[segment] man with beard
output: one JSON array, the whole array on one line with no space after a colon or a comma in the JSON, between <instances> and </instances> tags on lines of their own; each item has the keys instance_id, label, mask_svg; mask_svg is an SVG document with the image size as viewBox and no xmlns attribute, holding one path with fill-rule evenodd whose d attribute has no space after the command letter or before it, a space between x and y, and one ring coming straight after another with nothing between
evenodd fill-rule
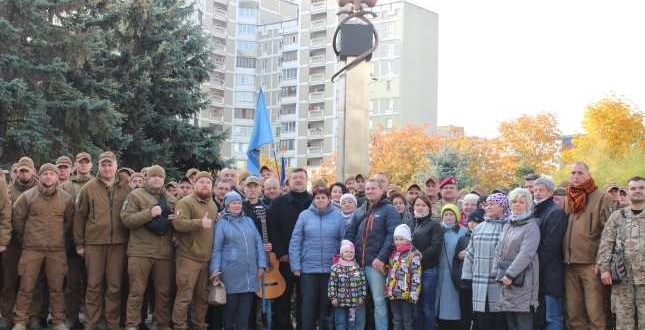
<instances>
[{"instance_id":1,"label":"man with beard","mask_svg":"<svg viewBox=\"0 0 645 330\"><path fill-rule=\"evenodd\" d=\"M71 178L71 173L73 169L73 165L71 160L69 157L65 156L61 156L56 160L56 164L55 164L58 169L58 171L59 183L62 184L67 181Z\"/></svg>"},{"instance_id":2,"label":"man with beard","mask_svg":"<svg viewBox=\"0 0 645 330\"><path fill-rule=\"evenodd\" d=\"M232 188L231 184L228 180L217 178L214 185L213 195L213 199L218 208L218 212L222 212L224 209L224 197Z\"/></svg>"},{"instance_id":3,"label":"man with beard","mask_svg":"<svg viewBox=\"0 0 645 330\"><path fill-rule=\"evenodd\" d=\"M172 240L172 227L170 223L175 219L174 210L176 199L171 195L163 190L165 175L165 171L159 164L149 167L148 175L143 187L132 190L123 204L121 215L124 224L130 230L127 250L128 266L129 293L127 303L126 330L137 330L142 322L141 310L149 278L152 274L154 283L155 297L154 313L153 318L159 330L170 330L171 292L171 277L173 249Z\"/></svg>"},{"instance_id":4,"label":"man with beard","mask_svg":"<svg viewBox=\"0 0 645 330\"><path fill-rule=\"evenodd\" d=\"M280 261L280 271L286 282L287 287L284 294L280 297L276 299L274 306L275 313L281 316L273 322L276 324L276 329L287 330L292 329L291 320L291 297L295 285L297 298L296 306L300 305L301 298L298 280L292 273L290 267L288 249L292 233L300 213L309 207L313 199L312 195L306 191L308 177L305 169L299 168L295 168L289 175L289 183L290 191L274 200L270 209L268 219L272 223L274 238L273 236L274 249ZM296 316L298 327L301 327L301 309L296 307Z\"/></svg>"},{"instance_id":5,"label":"man with beard","mask_svg":"<svg viewBox=\"0 0 645 330\"><path fill-rule=\"evenodd\" d=\"M22 239L22 254L20 258L20 287L15 306L14 326L12 330L25 330L34 289L38 280L43 267L49 291L53 330L67 330L64 321L65 317L64 308L63 289L66 267L65 242L65 227L71 226L74 209L74 204L71 196L58 187L58 173L55 165L48 163L41 166L39 173L39 181L38 185L22 194L14 204L13 213L13 222L17 233Z\"/></svg>"},{"instance_id":6,"label":"man with beard","mask_svg":"<svg viewBox=\"0 0 645 330\"><path fill-rule=\"evenodd\" d=\"M126 246L128 238L128 232L121 219L120 212L124 201L131 190L129 186L119 183L116 176L117 164L116 156L110 150L99 154L99 170L97 178L91 180L82 187L77 200L73 229L75 246L77 254L84 257L87 274L87 286L85 298L85 329L93 329L99 321L103 310L103 301L105 301L105 319L110 330L119 328L121 315L121 290L126 259Z\"/></svg>"},{"instance_id":7,"label":"man with beard","mask_svg":"<svg viewBox=\"0 0 645 330\"><path fill-rule=\"evenodd\" d=\"M567 321L567 327L571 330L604 330L606 326L605 298L606 292L602 284L598 279L598 274L596 266L596 258L603 228L609 216L609 211L613 202L605 192L597 187L586 164L582 162L576 162L572 165L571 174L571 185L568 189L565 204L565 209L569 215L569 219L563 242L563 249L565 268L565 282Z\"/></svg>"},{"instance_id":8,"label":"man with beard","mask_svg":"<svg viewBox=\"0 0 645 330\"><path fill-rule=\"evenodd\" d=\"M86 283L84 259L76 253L73 236L72 227L71 225L66 233L67 247L67 259L68 269L66 274L65 289L64 288L65 302L66 326L69 328L81 328L82 326L79 319L79 315L84 294L85 294L85 281ZM91 171L93 166L91 156L86 152L81 152L76 155L74 167L76 173L67 181L62 184L61 188L70 194L75 202L82 187L93 178Z\"/></svg>"},{"instance_id":9,"label":"man with beard","mask_svg":"<svg viewBox=\"0 0 645 330\"><path fill-rule=\"evenodd\" d=\"M172 319L175 330L184 330L188 328L187 320L188 306L192 303L191 315L192 319L192 330L206 330L205 318L207 310L208 263L210 259L213 245L214 219L219 210L212 199L212 178L209 172L200 172L195 175L194 190L192 194L181 199L176 205L176 211L177 219L172 222L175 232L176 242L176 279L177 291L172 314Z\"/></svg>"},{"instance_id":10,"label":"man with beard","mask_svg":"<svg viewBox=\"0 0 645 330\"><path fill-rule=\"evenodd\" d=\"M0 312L3 317L2 323L7 329L12 323L12 319L18 286L18 263L20 258L21 250L20 243L21 239L14 229L11 235L11 240L5 251L1 256L2 260L2 290L0 293ZM28 157L22 157L16 164L17 175L13 183L9 186L10 198L10 203L15 203L20 195L38 184L38 179L35 175L35 169L33 160ZM37 294L39 300L34 302L35 309L39 309L42 299L42 294Z\"/></svg>"}]
</instances>

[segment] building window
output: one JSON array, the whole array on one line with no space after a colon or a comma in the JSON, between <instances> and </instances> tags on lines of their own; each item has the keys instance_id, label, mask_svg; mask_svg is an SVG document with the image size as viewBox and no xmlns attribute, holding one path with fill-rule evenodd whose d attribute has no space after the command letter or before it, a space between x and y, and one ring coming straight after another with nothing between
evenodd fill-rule
<instances>
[{"instance_id":1,"label":"building window","mask_svg":"<svg viewBox=\"0 0 645 330\"><path fill-rule=\"evenodd\" d=\"M297 87L295 86L285 86L281 88L281 96L284 97L296 96L297 91Z\"/></svg>"},{"instance_id":2,"label":"building window","mask_svg":"<svg viewBox=\"0 0 645 330\"><path fill-rule=\"evenodd\" d=\"M237 44L238 51L243 52L250 52L255 53L257 50L257 43L253 41L247 41L239 40Z\"/></svg>"},{"instance_id":3,"label":"building window","mask_svg":"<svg viewBox=\"0 0 645 330\"><path fill-rule=\"evenodd\" d=\"M232 143L232 148L234 153L239 154L246 153L248 149L248 143Z\"/></svg>"},{"instance_id":4,"label":"building window","mask_svg":"<svg viewBox=\"0 0 645 330\"><path fill-rule=\"evenodd\" d=\"M295 68L291 68L293 69L288 69L282 70L282 80L286 80L295 79L297 78L297 69Z\"/></svg>"},{"instance_id":5,"label":"building window","mask_svg":"<svg viewBox=\"0 0 645 330\"><path fill-rule=\"evenodd\" d=\"M251 103L255 102L255 93L253 92L236 92L235 95L235 100L238 102L244 102Z\"/></svg>"},{"instance_id":6,"label":"building window","mask_svg":"<svg viewBox=\"0 0 645 330\"><path fill-rule=\"evenodd\" d=\"M256 60L255 58L241 57L237 57L236 62L236 66L242 68L255 68L256 66Z\"/></svg>"},{"instance_id":7,"label":"building window","mask_svg":"<svg viewBox=\"0 0 645 330\"><path fill-rule=\"evenodd\" d=\"M391 80L387 80L386 83L386 89L387 91L391 91Z\"/></svg>"},{"instance_id":8,"label":"building window","mask_svg":"<svg viewBox=\"0 0 645 330\"><path fill-rule=\"evenodd\" d=\"M237 31L239 35L251 35L255 36L257 31L257 26L253 24L237 24Z\"/></svg>"},{"instance_id":9,"label":"building window","mask_svg":"<svg viewBox=\"0 0 645 330\"><path fill-rule=\"evenodd\" d=\"M252 75L251 75L240 74L236 75L236 84L239 86L253 86L254 84L254 76Z\"/></svg>"},{"instance_id":10,"label":"building window","mask_svg":"<svg viewBox=\"0 0 645 330\"><path fill-rule=\"evenodd\" d=\"M255 18L257 15L257 9L252 7L239 7L239 16L242 17L251 18Z\"/></svg>"},{"instance_id":11,"label":"building window","mask_svg":"<svg viewBox=\"0 0 645 330\"><path fill-rule=\"evenodd\" d=\"M286 150L288 151L295 150L295 139L290 139L286 140L281 140L280 143L280 150Z\"/></svg>"},{"instance_id":12,"label":"building window","mask_svg":"<svg viewBox=\"0 0 645 330\"><path fill-rule=\"evenodd\" d=\"M281 42L281 47L282 47L294 44L297 42L297 34L295 33L293 34L291 34L283 36Z\"/></svg>"},{"instance_id":13,"label":"building window","mask_svg":"<svg viewBox=\"0 0 645 330\"><path fill-rule=\"evenodd\" d=\"M255 111L255 109L239 108L235 108L234 114L234 118L239 119L254 119Z\"/></svg>"},{"instance_id":14,"label":"building window","mask_svg":"<svg viewBox=\"0 0 645 330\"><path fill-rule=\"evenodd\" d=\"M208 117L214 119L221 118L223 114L223 109L221 108L209 108L208 111Z\"/></svg>"},{"instance_id":15,"label":"building window","mask_svg":"<svg viewBox=\"0 0 645 330\"><path fill-rule=\"evenodd\" d=\"M289 51L291 52L286 52L282 54L282 61L284 62L288 62L297 60L297 51Z\"/></svg>"},{"instance_id":16,"label":"building window","mask_svg":"<svg viewBox=\"0 0 645 330\"><path fill-rule=\"evenodd\" d=\"M249 137L251 133L252 129L252 127L244 126L233 126L232 131L232 135L235 137Z\"/></svg>"},{"instance_id":17,"label":"building window","mask_svg":"<svg viewBox=\"0 0 645 330\"><path fill-rule=\"evenodd\" d=\"M281 127L280 125L281 131L283 133L291 133L295 132L296 128L296 122L292 121L290 122L285 122L281 123Z\"/></svg>"},{"instance_id":18,"label":"building window","mask_svg":"<svg viewBox=\"0 0 645 330\"><path fill-rule=\"evenodd\" d=\"M392 118L387 118L386 121L385 128L387 129L391 129L393 125L393 122Z\"/></svg>"},{"instance_id":19,"label":"building window","mask_svg":"<svg viewBox=\"0 0 645 330\"><path fill-rule=\"evenodd\" d=\"M296 112L296 105L295 103L293 104L283 104L280 109L280 115L288 115L295 114Z\"/></svg>"}]
</instances>

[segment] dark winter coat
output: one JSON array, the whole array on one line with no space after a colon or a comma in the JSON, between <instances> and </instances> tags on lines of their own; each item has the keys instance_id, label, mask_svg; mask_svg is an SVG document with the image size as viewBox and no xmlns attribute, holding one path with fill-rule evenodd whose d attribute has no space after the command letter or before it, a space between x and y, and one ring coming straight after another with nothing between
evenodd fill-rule
<instances>
[{"instance_id":1,"label":"dark winter coat","mask_svg":"<svg viewBox=\"0 0 645 330\"><path fill-rule=\"evenodd\" d=\"M357 263L362 266L371 265L372 261L377 258L386 264L393 245L393 235L395 228L401 223L401 217L394 207L383 197L373 208L368 201L354 213L354 217L346 233L345 238L353 242L355 246L355 252Z\"/></svg>"},{"instance_id":2,"label":"dark winter coat","mask_svg":"<svg viewBox=\"0 0 645 330\"><path fill-rule=\"evenodd\" d=\"M432 219L432 215L430 213L428 216L421 218L413 218L406 223L411 228L413 245L422 253L422 269L425 270L434 268L438 265L440 253L442 252L443 240L444 231L440 223Z\"/></svg>"},{"instance_id":3,"label":"dark winter coat","mask_svg":"<svg viewBox=\"0 0 645 330\"><path fill-rule=\"evenodd\" d=\"M564 289L564 268L562 248L562 244L568 221L568 217L564 210L553 202L553 198L549 198L535 206L533 217L538 218L538 224L540 229L541 237L538 250L540 274L540 294L559 297L562 296Z\"/></svg>"},{"instance_id":4,"label":"dark winter coat","mask_svg":"<svg viewBox=\"0 0 645 330\"><path fill-rule=\"evenodd\" d=\"M277 255L281 257L289 254L289 245L292 233L299 216L301 212L309 208L313 199L312 195L307 192L298 193L292 191L273 200L268 215L268 219L271 223L272 230L273 248Z\"/></svg>"}]
</instances>

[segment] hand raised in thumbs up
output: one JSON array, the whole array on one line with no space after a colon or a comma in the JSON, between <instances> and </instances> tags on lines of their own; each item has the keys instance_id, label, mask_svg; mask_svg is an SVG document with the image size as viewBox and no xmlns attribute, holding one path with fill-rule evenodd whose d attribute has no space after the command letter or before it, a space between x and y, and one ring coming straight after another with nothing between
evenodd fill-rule
<instances>
[{"instance_id":1,"label":"hand raised in thumbs up","mask_svg":"<svg viewBox=\"0 0 645 330\"><path fill-rule=\"evenodd\" d=\"M202 216L201 222L202 228L206 229L210 229L212 226L213 220L208 218L208 211L204 216L203 218Z\"/></svg>"}]
</instances>

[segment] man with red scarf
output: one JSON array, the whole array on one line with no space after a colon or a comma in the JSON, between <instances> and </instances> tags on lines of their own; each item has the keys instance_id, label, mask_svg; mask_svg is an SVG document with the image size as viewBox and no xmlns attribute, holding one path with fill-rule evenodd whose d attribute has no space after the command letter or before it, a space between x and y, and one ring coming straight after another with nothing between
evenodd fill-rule
<instances>
[{"instance_id":1,"label":"man with red scarf","mask_svg":"<svg viewBox=\"0 0 645 330\"><path fill-rule=\"evenodd\" d=\"M575 162L572 167L571 174L571 185L568 189L565 204L565 209L569 216L567 228L563 243L563 250L565 267L565 282L567 321L567 325L570 330L585 329L602 330L606 329L606 315L604 305L606 292L599 278L595 263L602 232L609 215L612 200L602 189L598 189L591 176L587 165L582 162Z\"/></svg>"}]
</instances>

